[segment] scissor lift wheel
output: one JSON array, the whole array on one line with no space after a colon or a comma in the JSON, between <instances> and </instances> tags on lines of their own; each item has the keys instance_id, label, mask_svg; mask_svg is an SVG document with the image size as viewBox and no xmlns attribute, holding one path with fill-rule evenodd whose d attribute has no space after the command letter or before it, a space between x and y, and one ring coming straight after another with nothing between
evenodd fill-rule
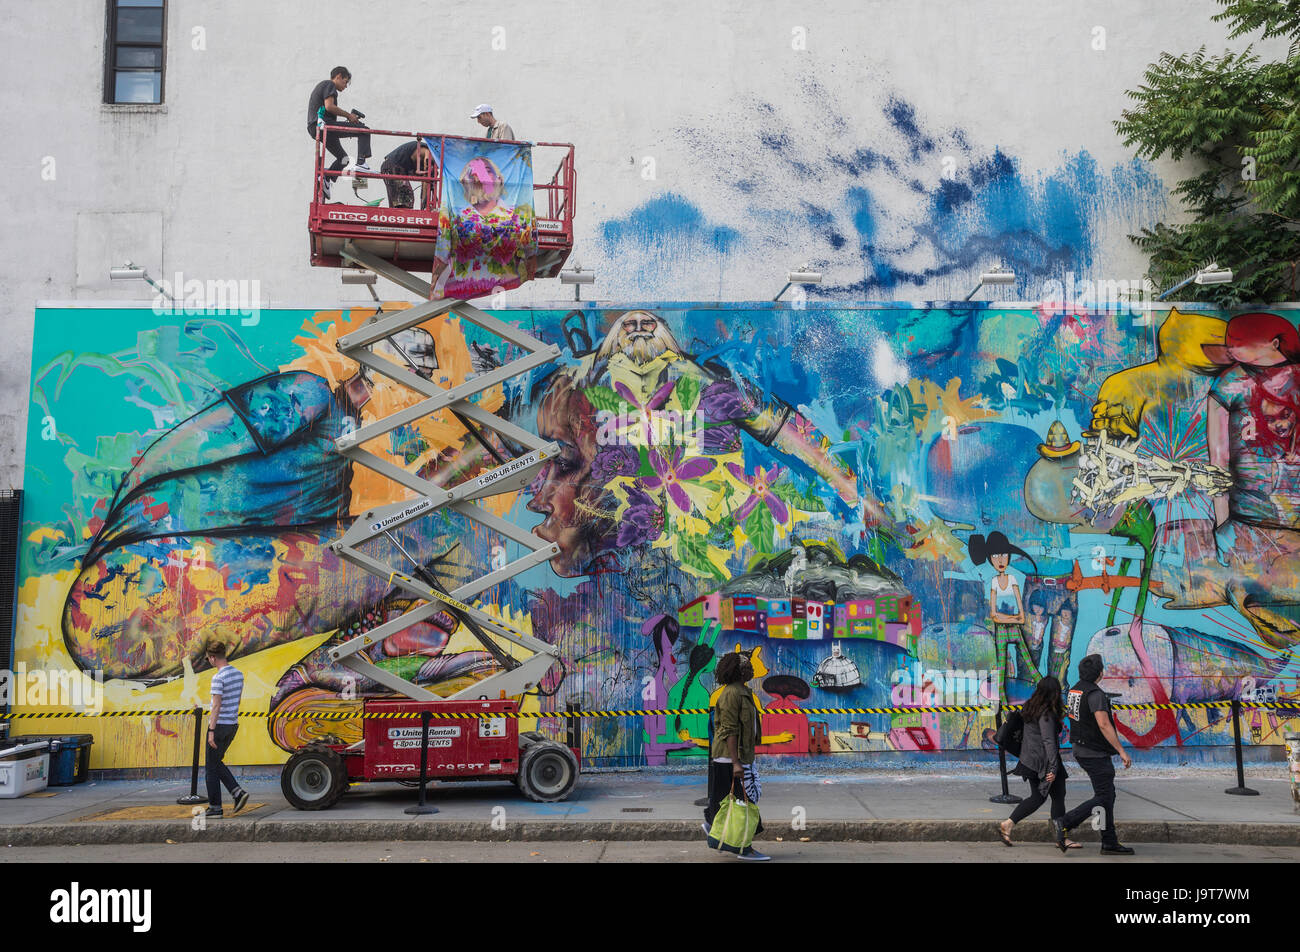
<instances>
[{"instance_id":1,"label":"scissor lift wheel","mask_svg":"<svg viewBox=\"0 0 1300 952\"><path fill-rule=\"evenodd\" d=\"M310 745L292 754L281 773L282 792L291 805L300 810L319 810L329 808L341 797L347 786L348 780L341 755L334 749L321 745Z\"/></svg>"},{"instance_id":2,"label":"scissor lift wheel","mask_svg":"<svg viewBox=\"0 0 1300 952\"><path fill-rule=\"evenodd\" d=\"M523 795L536 802L553 802L563 800L570 794L576 783L579 770L577 759L569 748L556 742L548 740L526 746L522 754L519 772L516 777L516 782Z\"/></svg>"}]
</instances>

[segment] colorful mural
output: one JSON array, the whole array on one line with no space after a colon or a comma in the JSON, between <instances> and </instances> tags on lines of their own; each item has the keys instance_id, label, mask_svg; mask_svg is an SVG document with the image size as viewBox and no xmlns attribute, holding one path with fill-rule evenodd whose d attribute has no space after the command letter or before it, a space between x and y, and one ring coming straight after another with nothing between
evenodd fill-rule
<instances>
[{"instance_id":1,"label":"colorful mural","mask_svg":"<svg viewBox=\"0 0 1300 952\"><path fill-rule=\"evenodd\" d=\"M1296 696L1300 632L1300 456L1295 447L1300 340L1287 310L1267 314L1157 313L902 304L868 307L739 305L498 312L562 350L555 363L485 393L483 405L558 443L561 451L523 492L491 499L492 508L559 546L559 556L485 595L484 609L560 647L561 659L526 710L707 708L717 659L728 650L749 652L764 716L761 751L798 756L990 748L996 702L1023 700L1043 675L1072 678L1079 658L1096 651L1106 659L1104 688L1125 703ZM225 315L173 316L145 309L37 310L16 657L28 667L103 671L109 710L172 710L206 698L205 642L220 638L246 676L245 707L260 712L354 712L378 686L329 661L328 647L405 611L405 595L340 562L327 548L356 514L408 492L334 454L333 438L416 402L416 395L339 355L333 342L375 311L264 311L253 327ZM371 661L444 695L491 674L496 661L443 613L384 642ZM513 544L439 513L372 544L375 556L396 565L408 554L448 585L513 556ZM706 756L708 718L693 714L588 721L584 753L591 764L662 764ZM491 455L451 415L418 421L366 445L386 459L450 485L491 465ZM503 342L444 316L405 333L392 353L448 386L511 359ZM97 767L187 763L189 742L181 721L155 717L95 723ZM1123 712L1120 732L1140 746L1230 743L1232 726L1220 711ZM357 720L248 720L232 753L238 762L268 763L314 737L360 738ZM1263 714L1248 723L1251 743L1277 744L1296 721ZM934 705L978 705L978 712L932 714ZM884 714L816 714L834 708L885 708Z\"/></svg>"}]
</instances>

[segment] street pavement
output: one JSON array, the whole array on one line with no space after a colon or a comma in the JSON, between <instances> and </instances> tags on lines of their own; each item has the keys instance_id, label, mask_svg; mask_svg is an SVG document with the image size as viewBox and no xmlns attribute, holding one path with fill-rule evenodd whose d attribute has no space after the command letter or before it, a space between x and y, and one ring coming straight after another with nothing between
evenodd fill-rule
<instances>
[{"instance_id":1,"label":"street pavement","mask_svg":"<svg viewBox=\"0 0 1300 952\"><path fill-rule=\"evenodd\" d=\"M396 784L357 784L329 811L302 812L291 808L281 794L277 772L247 773L241 782L251 793L250 806L240 815L208 820L174 803L190 786L173 780L101 780L0 802L0 861L20 858L19 848L134 844L148 850L189 842L254 844L442 841L438 856L463 841L593 843L606 851L605 857L637 854L634 845L656 842L655 850L673 850L700 838L701 809L693 802L706 794L702 774L673 768L645 768L634 771L585 772L568 801L545 804L529 802L511 785L502 783L435 784L428 792L437 814L415 818L402 812L416 800L416 790ZM1020 861L1021 853L1050 850L1046 806L1018 827L1012 837L1025 845L1019 852L997 843L995 822L1007 816L1012 807L988 802L1000 789L995 765L959 764L905 769L838 768L823 772L772 771L765 776L761 804L765 827L764 843L823 857L829 844L873 843L863 857L888 854L890 843L928 843L940 849L977 848L986 861ZM1121 839L1176 848L1182 860L1194 856L1180 851L1190 844L1283 849L1277 856L1251 853L1256 858L1296 858L1285 849L1300 848L1300 815L1292 799L1285 763L1264 763L1246 768L1247 782L1260 796L1228 796L1223 791L1236 783L1231 768L1212 766L1139 766L1119 772L1116 814ZM1090 789L1078 771L1068 787L1067 804L1073 806L1090 797ZM1085 825L1075 839L1096 844L1096 833ZM1010 790L1023 794L1028 787L1013 776ZM1205 854L1217 861L1227 855L1220 850ZM583 852L572 846L568 859ZM1070 854L1094 853L1096 846Z\"/></svg>"},{"instance_id":2,"label":"street pavement","mask_svg":"<svg viewBox=\"0 0 1300 952\"><path fill-rule=\"evenodd\" d=\"M707 849L703 844L661 840L657 841L421 842L263 843L211 842L77 846L74 859L79 863L318 863L322 864L435 863L737 863L733 857ZM801 842L765 840L761 848L778 863L1038 863L1136 865L1163 863L1300 863L1300 847L1142 843L1130 841L1136 851L1131 857L1101 856L1095 845L1063 855L1048 843L1023 844L1009 850L999 843L943 842L910 843ZM0 863L55 863L73 860L72 846L0 847Z\"/></svg>"}]
</instances>

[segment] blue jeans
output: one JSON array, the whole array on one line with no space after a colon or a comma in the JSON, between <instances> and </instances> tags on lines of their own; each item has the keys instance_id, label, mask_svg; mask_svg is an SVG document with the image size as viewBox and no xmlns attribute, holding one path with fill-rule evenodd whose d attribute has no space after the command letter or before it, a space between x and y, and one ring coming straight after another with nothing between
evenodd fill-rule
<instances>
[{"instance_id":1,"label":"blue jeans","mask_svg":"<svg viewBox=\"0 0 1300 952\"><path fill-rule=\"evenodd\" d=\"M239 787L231 771L223 762L223 757L233 741L237 731L237 725L226 725L218 724L212 736L216 744L215 748L205 742L204 748L206 752L205 767L205 777L209 807L221 808L221 788L223 784L233 797Z\"/></svg>"}]
</instances>

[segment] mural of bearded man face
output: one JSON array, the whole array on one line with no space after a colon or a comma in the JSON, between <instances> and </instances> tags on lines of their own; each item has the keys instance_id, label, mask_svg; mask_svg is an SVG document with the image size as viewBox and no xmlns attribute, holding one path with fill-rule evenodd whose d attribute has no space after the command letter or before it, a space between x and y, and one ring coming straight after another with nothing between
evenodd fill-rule
<instances>
[{"instance_id":1,"label":"mural of bearded man face","mask_svg":"<svg viewBox=\"0 0 1300 952\"><path fill-rule=\"evenodd\" d=\"M597 356L604 361L616 353L621 353L640 364L647 363L666 352L681 353L681 348L663 321L658 316L646 311L629 311L615 322L603 341Z\"/></svg>"}]
</instances>

